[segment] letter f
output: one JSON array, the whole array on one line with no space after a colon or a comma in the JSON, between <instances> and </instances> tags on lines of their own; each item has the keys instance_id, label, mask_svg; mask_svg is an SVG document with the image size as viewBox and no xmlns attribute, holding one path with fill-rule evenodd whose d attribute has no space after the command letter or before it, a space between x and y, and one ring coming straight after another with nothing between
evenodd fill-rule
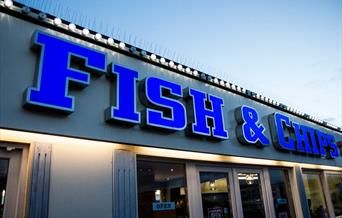
<instances>
[{"instance_id":1,"label":"letter f","mask_svg":"<svg viewBox=\"0 0 342 218\"><path fill-rule=\"evenodd\" d=\"M69 83L70 81L81 87L89 86L90 78L89 73L71 67L71 59L76 57L79 62L79 68L86 70L89 72L104 72L106 67L106 57L104 53L78 45L72 42L59 38L53 36L43 32L38 31L34 33L34 39L33 46L40 49L40 57L39 70L37 80L36 87L31 87L26 90L25 99L25 106L35 106L52 109L68 113L73 112L75 106L74 101L74 97L68 95Z\"/></svg>"}]
</instances>

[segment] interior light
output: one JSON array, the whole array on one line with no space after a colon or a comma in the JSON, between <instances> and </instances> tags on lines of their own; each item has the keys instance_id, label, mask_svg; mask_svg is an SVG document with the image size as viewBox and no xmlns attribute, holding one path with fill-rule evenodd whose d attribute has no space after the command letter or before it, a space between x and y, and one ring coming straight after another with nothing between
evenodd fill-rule
<instances>
[{"instance_id":1,"label":"interior light","mask_svg":"<svg viewBox=\"0 0 342 218\"><path fill-rule=\"evenodd\" d=\"M190 73L191 71L192 70L188 67L185 69L186 73Z\"/></svg>"},{"instance_id":2,"label":"interior light","mask_svg":"<svg viewBox=\"0 0 342 218\"><path fill-rule=\"evenodd\" d=\"M163 65L166 61L165 58L161 58L160 61Z\"/></svg>"},{"instance_id":3,"label":"interior light","mask_svg":"<svg viewBox=\"0 0 342 218\"><path fill-rule=\"evenodd\" d=\"M72 23L71 22L68 26L68 29L72 31L75 31L76 29L76 25Z\"/></svg>"},{"instance_id":4,"label":"interior light","mask_svg":"<svg viewBox=\"0 0 342 218\"><path fill-rule=\"evenodd\" d=\"M180 187L180 195L183 195L181 196L186 195L186 191L185 187Z\"/></svg>"},{"instance_id":5,"label":"interior light","mask_svg":"<svg viewBox=\"0 0 342 218\"><path fill-rule=\"evenodd\" d=\"M215 191L216 189L216 187L215 180L209 182L210 189L211 191Z\"/></svg>"},{"instance_id":6,"label":"interior light","mask_svg":"<svg viewBox=\"0 0 342 218\"><path fill-rule=\"evenodd\" d=\"M193 73L194 76L198 76L198 71L196 70L194 70Z\"/></svg>"},{"instance_id":7,"label":"interior light","mask_svg":"<svg viewBox=\"0 0 342 218\"><path fill-rule=\"evenodd\" d=\"M245 179L245 180L248 185L252 185L254 182L254 178L253 174L246 174Z\"/></svg>"},{"instance_id":8,"label":"interior light","mask_svg":"<svg viewBox=\"0 0 342 218\"><path fill-rule=\"evenodd\" d=\"M98 33L96 33L95 38L96 40L100 40L102 37L102 35Z\"/></svg>"},{"instance_id":9,"label":"interior light","mask_svg":"<svg viewBox=\"0 0 342 218\"><path fill-rule=\"evenodd\" d=\"M2 191L1 201L1 205L4 205L5 201L6 191L4 188Z\"/></svg>"},{"instance_id":10,"label":"interior light","mask_svg":"<svg viewBox=\"0 0 342 218\"><path fill-rule=\"evenodd\" d=\"M174 62L172 61L170 61L169 64L170 67L173 67L174 66Z\"/></svg>"},{"instance_id":11,"label":"interior light","mask_svg":"<svg viewBox=\"0 0 342 218\"><path fill-rule=\"evenodd\" d=\"M55 19L54 17L54 24L57 25L57 26L62 24L62 20L60 18L56 17Z\"/></svg>"},{"instance_id":12,"label":"interior light","mask_svg":"<svg viewBox=\"0 0 342 218\"><path fill-rule=\"evenodd\" d=\"M220 81L216 78L214 78L214 83L218 84L219 82Z\"/></svg>"},{"instance_id":13,"label":"interior light","mask_svg":"<svg viewBox=\"0 0 342 218\"><path fill-rule=\"evenodd\" d=\"M183 68L184 67L180 64L178 64L177 68L178 70L182 70Z\"/></svg>"},{"instance_id":14,"label":"interior light","mask_svg":"<svg viewBox=\"0 0 342 218\"><path fill-rule=\"evenodd\" d=\"M4 3L6 7L11 8L9 7L13 6L13 1L11 0L5 0Z\"/></svg>"},{"instance_id":15,"label":"interior light","mask_svg":"<svg viewBox=\"0 0 342 218\"><path fill-rule=\"evenodd\" d=\"M123 47L124 49L126 45L124 44L126 43L121 42L119 43L119 47L123 49Z\"/></svg>"},{"instance_id":16,"label":"interior light","mask_svg":"<svg viewBox=\"0 0 342 218\"><path fill-rule=\"evenodd\" d=\"M155 192L155 201L160 201L160 198L161 192L158 188Z\"/></svg>"}]
</instances>

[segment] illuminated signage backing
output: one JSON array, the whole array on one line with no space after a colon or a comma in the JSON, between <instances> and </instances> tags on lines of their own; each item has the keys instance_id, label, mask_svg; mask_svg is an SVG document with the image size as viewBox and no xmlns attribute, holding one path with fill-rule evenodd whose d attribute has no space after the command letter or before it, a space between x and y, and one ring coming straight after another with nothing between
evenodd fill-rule
<instances>
[{"instance_id":1,"label":"illuminated signage backing","mask_svg":"<svg viewBox=\"0 0 342 218\"><path fill-rule=\"evenodd\" d=\"M25 107L44 108L68 114L75 111L75 98L68 95L69 85L74 85L84 88L90 84L90 73L99 76L106 74L110 81L116 88L114 102L104 111L106 121L133 126L138 125L144 128L155 128L166 131L184 131L188 135L204 136L217 140L225 140L229 138L229 134L225 126L223 109L225 100L217 96L189 87L185 87L177 83L151 76L139 81L138 77L139 73L126 67L115 64L108 64L105 53L86 47L64 39L53 36L44 32L37 31L34 35L33 47L40 55L39 70L35 87L28 88L25 93ZM334 136L306 126L298 124L285 115L277 113L270 116L269 123L271 130L271 140L265 134L266 128L260 121L258 113L254 108L244 105L236 109L235 116L237 122L236 133L239 143L261 147L268 146L272 143L278 150L310 155L319 157L334 158L338 157L338 150L334 140ZM137 104L138 99L144 107L143 111L138 111Z\"/></svg>"}]
</instances>

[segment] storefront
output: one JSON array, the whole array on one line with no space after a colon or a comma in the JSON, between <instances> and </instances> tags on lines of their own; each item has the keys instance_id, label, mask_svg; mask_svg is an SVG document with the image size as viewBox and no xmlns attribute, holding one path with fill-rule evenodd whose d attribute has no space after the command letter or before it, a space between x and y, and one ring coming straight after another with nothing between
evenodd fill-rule
<instances>
[{"instance_id":1,"label":"storefront","mask_svg":"<svg viewBox=\"0 0 342 218\"><path fill-rule=\"evenodd\" d=\"M20 217L57 218L62 217L85 218L101 217L182 218L275 217L279 218L310 217L314 218L342 216L342 166L341 153L342 129L334 126L251 91L149 52L140 49L20 4L8 1L0 1L0 187L1 196L0 216L5 218Z\"/></svg>"}]
</instances>

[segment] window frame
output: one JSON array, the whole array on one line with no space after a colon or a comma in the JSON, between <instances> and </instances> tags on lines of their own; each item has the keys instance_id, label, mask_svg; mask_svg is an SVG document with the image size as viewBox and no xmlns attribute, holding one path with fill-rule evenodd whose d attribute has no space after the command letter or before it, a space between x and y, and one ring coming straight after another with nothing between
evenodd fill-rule
<instances>
[{"instance_id":1,"label":"window frame","mask_svg":"<svg viewBox=\"0 0 342 218\"><path fill-rule=\"evenodd\" d=\"M342 172L336 171L324 171L321 173L321 177L323 189L326 200L328 210L330 218L331 217L342 218L342 215L338 216L335 215L334 208L331 197L328 183L327 176L330 174L337 175L341 175L342 177Z\"/></svg>"},{"instance_id":2,"label":"window frame","mask_svg":"<svg viewBox=\"0 0 342 218\"><path fill-rule=\"evenodd\" d=\"M10 197L11 204L5 203L3 218L16 217L14 218L26 217L27 213L27 207L29 202L28 197L29 199L29 185L30 177L29 173L31 164L29 160L30 152L29 153L30 144L25 144L9 142L0 140L0 157L3 158L9 159L8 174L6 188L6 195Z\"/></svg>"}]
</instances>

